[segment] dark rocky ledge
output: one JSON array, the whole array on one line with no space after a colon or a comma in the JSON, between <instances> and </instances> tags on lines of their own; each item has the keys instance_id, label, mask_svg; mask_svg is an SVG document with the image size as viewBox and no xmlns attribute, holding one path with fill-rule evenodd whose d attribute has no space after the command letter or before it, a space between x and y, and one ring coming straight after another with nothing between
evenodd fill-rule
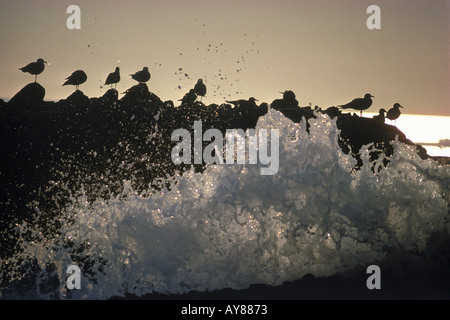
<instances>
[{"instance_id":1,"label":"dark rocky ledge","mask_svg":"<svg viewBox=\"0 0 450 320\"><path fill-rule=\"evenodd\" d=\"M48 186L50 181L67 184L71 190L78 190L83 186L94 198L100 195L98 185L109 185L109 190L104 193L119 191L123 180L132 180L137 191L161 187L167 177L182 172L190 167L186 165L174 165L170 159L171 150L176 143L170 140L172 131L181 127L192 131L194 120L202 120L203 131L214 127L224 132L228 129L239 128L244 130L255 127L259 118L268 112L269 104L265 103L258 105L247 100L231 103L204 105L201 101L176 107L172 101L164 101L149 91L147 85L143 83L131 87L120 100L116 89L110 89L102 97L90 98L78 90L58 102L44 101L45 90L39 83L29 83L7 103L0 101L1 134L0 147L2 151L1 164L1 201L4 211L15 216L25 214L24 206L31 201L37 199ZM383 152L389 157L394 152L391 142L397 139L405 144L415 145L396 127L367 118L362 118L348 113L342 114L335 106L324 110L316 107L316 112L322 112L337 118L337 125L340 130L339 145L345 153L351 153L358 161L357 170L362 164L359 154L361 146L374 143L371 156L375 159ZM281 99L272 102L271 107L297 123L304 117L308 120L315 116L312 107L291 106ZM430 157L421 145L416 145L420 156L424 159L431 158L442 164L450 164L449 158ZM205 168L201 165L193 165L199 172ZM48 200L39 199L41 207Z\"/></svg>"}]
</instances>

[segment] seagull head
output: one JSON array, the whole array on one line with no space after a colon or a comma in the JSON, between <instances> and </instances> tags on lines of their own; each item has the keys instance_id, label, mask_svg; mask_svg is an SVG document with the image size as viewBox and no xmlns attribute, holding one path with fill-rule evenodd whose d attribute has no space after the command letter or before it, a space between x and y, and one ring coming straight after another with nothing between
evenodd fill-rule
<instances>
[{"instance_id":1,"label":"seagull head","mask_svg":"<svg viewBox=\"0 0 450 320\"><path fill-rule=\"evenodd\" d=\"M383 114L387 112L384 108L382 108L379 110L379 114Z\"/></svg>"},{"instance_id":2,"label":"seagull head","mask_svg":"<svg viewBox=\"0 0 450 320\"><path fill-rule=\"evenodd\" d=\"M365 99L369 99L373 97L375 96L370 95L372 94L366 93L364 97Z\"/></svg>"},{"instance_id":3,"label":"seagull head","mask_svg":"<svg viewBox=\"0 0 450 320\"><path fill-rule=\"evenodd\" d=\"M394 108L402 108L404 107L399 104L399 103L395 103L394 106Z\"/></svg>"},{"instance_id":4,"label":"seagull head","mask_svg":"<svg viewBox=\"0 0 450 320\"><path fill-rule=\"evenodd\" d=\"M41 58L40 58L36 61L39 63L48 63L46 61Z\"/></svg>"},{"instance_id":5,"label":"seagull head","mask_svg":"<svg viewBox=\"0 0 450 320\"><path fill-rule=\"evenodd\" d=\"M148 72L148 67L144 67L143 70L144 71Z\"/></svg>"}]
</instances>

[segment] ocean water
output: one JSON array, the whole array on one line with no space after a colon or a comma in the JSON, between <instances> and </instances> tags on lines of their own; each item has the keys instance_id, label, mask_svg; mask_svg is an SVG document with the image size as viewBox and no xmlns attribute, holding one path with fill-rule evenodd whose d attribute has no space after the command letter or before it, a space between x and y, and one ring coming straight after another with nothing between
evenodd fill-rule
<instances>
[{"instance_id":1,"label":"ocean water","mask_svg":"<svg viewBox=\"0 0 450 320\"><path fill-rule=\"evenodd\" d=\"M385 123L390 125L392 124L396 126L405 134L407 138L415 143L420 144L425 143L424 147L429 155L434 156L441 156L450 157L450 147L442 147L431 145L425 145L430 143L435 144L444 139L450 139L450 117L448 116L422 115L408 114L403 114L394 122L389 121L391 120L386 119ZM368 117L372 117L377 114L371 113L365 113L364 116Z\"/></svg>"},{"instance_id":2,"label":"ocean water","mask_svg":"<svg viewBox=\"0 0 450 320\"><path fill-rule=\"evenodd\" d=\"M450 117L446 116L415 115L414 115L405 114L401 116L397 121L396 125L401 131L405 133L408 138L416 143L437 143L441 140L446 139L450 139ZM450 147L444 147L429 145L423 145L429 155L434 156L441 156L450 157ZM385 123L389 123L388 119Z\"/></svg>"},{"instance_id":3,"label":"ocean water","mask_svg":"<svg viewBox=\"0 0 450 320\"><path fill-rule=\"evenodd\" d=\"M20 252L2 263L2 272L7 269L7 280L0 285L2 298L77 299L104 299L129 293L140 296L150 292L179 293L227 288L244 289L255 283L275 285L300 278L309 273L321 277L344 273L358 266L402 264L406 258L421 269L440 267L421 260L427 251L433 234L450 235L449 206L450 167L439 166L433 160L421 160L414 147L395 142L395 151L388 166L375 174L382 165L383 157L373 164L369 160L369 145L362 149L363 167L357 171L352 170L357 161L338 147L336 121L320 114L310 121L310 134L305 131L306 123L295 124L272 109L268 114L259 120L257 129L278 129L280 138L279 169L277 175L260 175L260 165L211 165L202 173L191 172L171 178L171 188L144 196L136 192L126 180L121 195L88 203L88 194L82 190L71 195L71 202L57 222L62 225L60 232L52 237L43 236L43 230L28 224L17 225L18 235L28 235L19 242ZM72 264L81 268L81 290L69 290L66 285L67 269Z\"/></svg>"}]
</instances>

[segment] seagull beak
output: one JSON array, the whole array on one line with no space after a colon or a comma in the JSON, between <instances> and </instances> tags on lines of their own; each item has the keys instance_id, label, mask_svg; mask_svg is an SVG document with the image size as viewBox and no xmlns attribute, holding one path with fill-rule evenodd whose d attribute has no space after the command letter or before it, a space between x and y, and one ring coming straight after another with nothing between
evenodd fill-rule
<instances>
[{"instance_id":1,"label":"seagull beak","mask_svg":"<svg viewBox=\"0 0 450 320\"><path fill-rule=\"evenodd\" d=\"M403 106L399 105L399 107L403 108Z\"/></svg>"}]
</instances>

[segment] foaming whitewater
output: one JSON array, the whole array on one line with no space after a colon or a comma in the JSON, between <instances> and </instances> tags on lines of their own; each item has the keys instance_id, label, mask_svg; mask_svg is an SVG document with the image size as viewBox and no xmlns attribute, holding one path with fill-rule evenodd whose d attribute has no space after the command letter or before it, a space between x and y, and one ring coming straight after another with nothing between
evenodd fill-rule
<instances>
[{"instance_id":1,"label":"foaming whitewater","mask_svg":"<svg viewBox=\"0 0 450 320\"><path fill-rule=\"evenodd\" d=\"M336 122L320 112L315 119L310 119L310 133L305 132L306 121L296 125L274 110L258 121L257 129L278 129L280 138L279 169L277 175L261 176L259 165L211 165L202 173L189 172L173 178L171 187L142 197L126 182L121 195L88 203L86 191L74 194L60 221L62 228L60 234L50 239L43 236L40 230L25 224L17 226L19 234L32 234L34 241L21 241L22 252L2 263L8 266L9 282L1 285L4 297L102 299L131 293L139 296L150 292L179 293L227 288L244 289L255 283L277 285L300 278L309 273L319 277L344 273L355 268L385 261L395 264L398 256L419 257L428 248L430 236L437 233L448 235L450 231L449 212L449 193L450 167L443 167L431 160L421 160L414 147L394 141L395 152L386 168L379 169L383 164L383 157L374 162L369 161L369 145L361 150L364 164L360 170L353 170L356 160L339 149ZM82 274L80 290L68 290L66 284L66 268L72 264L79 265Z\"/></svg>"}]
</instances>

